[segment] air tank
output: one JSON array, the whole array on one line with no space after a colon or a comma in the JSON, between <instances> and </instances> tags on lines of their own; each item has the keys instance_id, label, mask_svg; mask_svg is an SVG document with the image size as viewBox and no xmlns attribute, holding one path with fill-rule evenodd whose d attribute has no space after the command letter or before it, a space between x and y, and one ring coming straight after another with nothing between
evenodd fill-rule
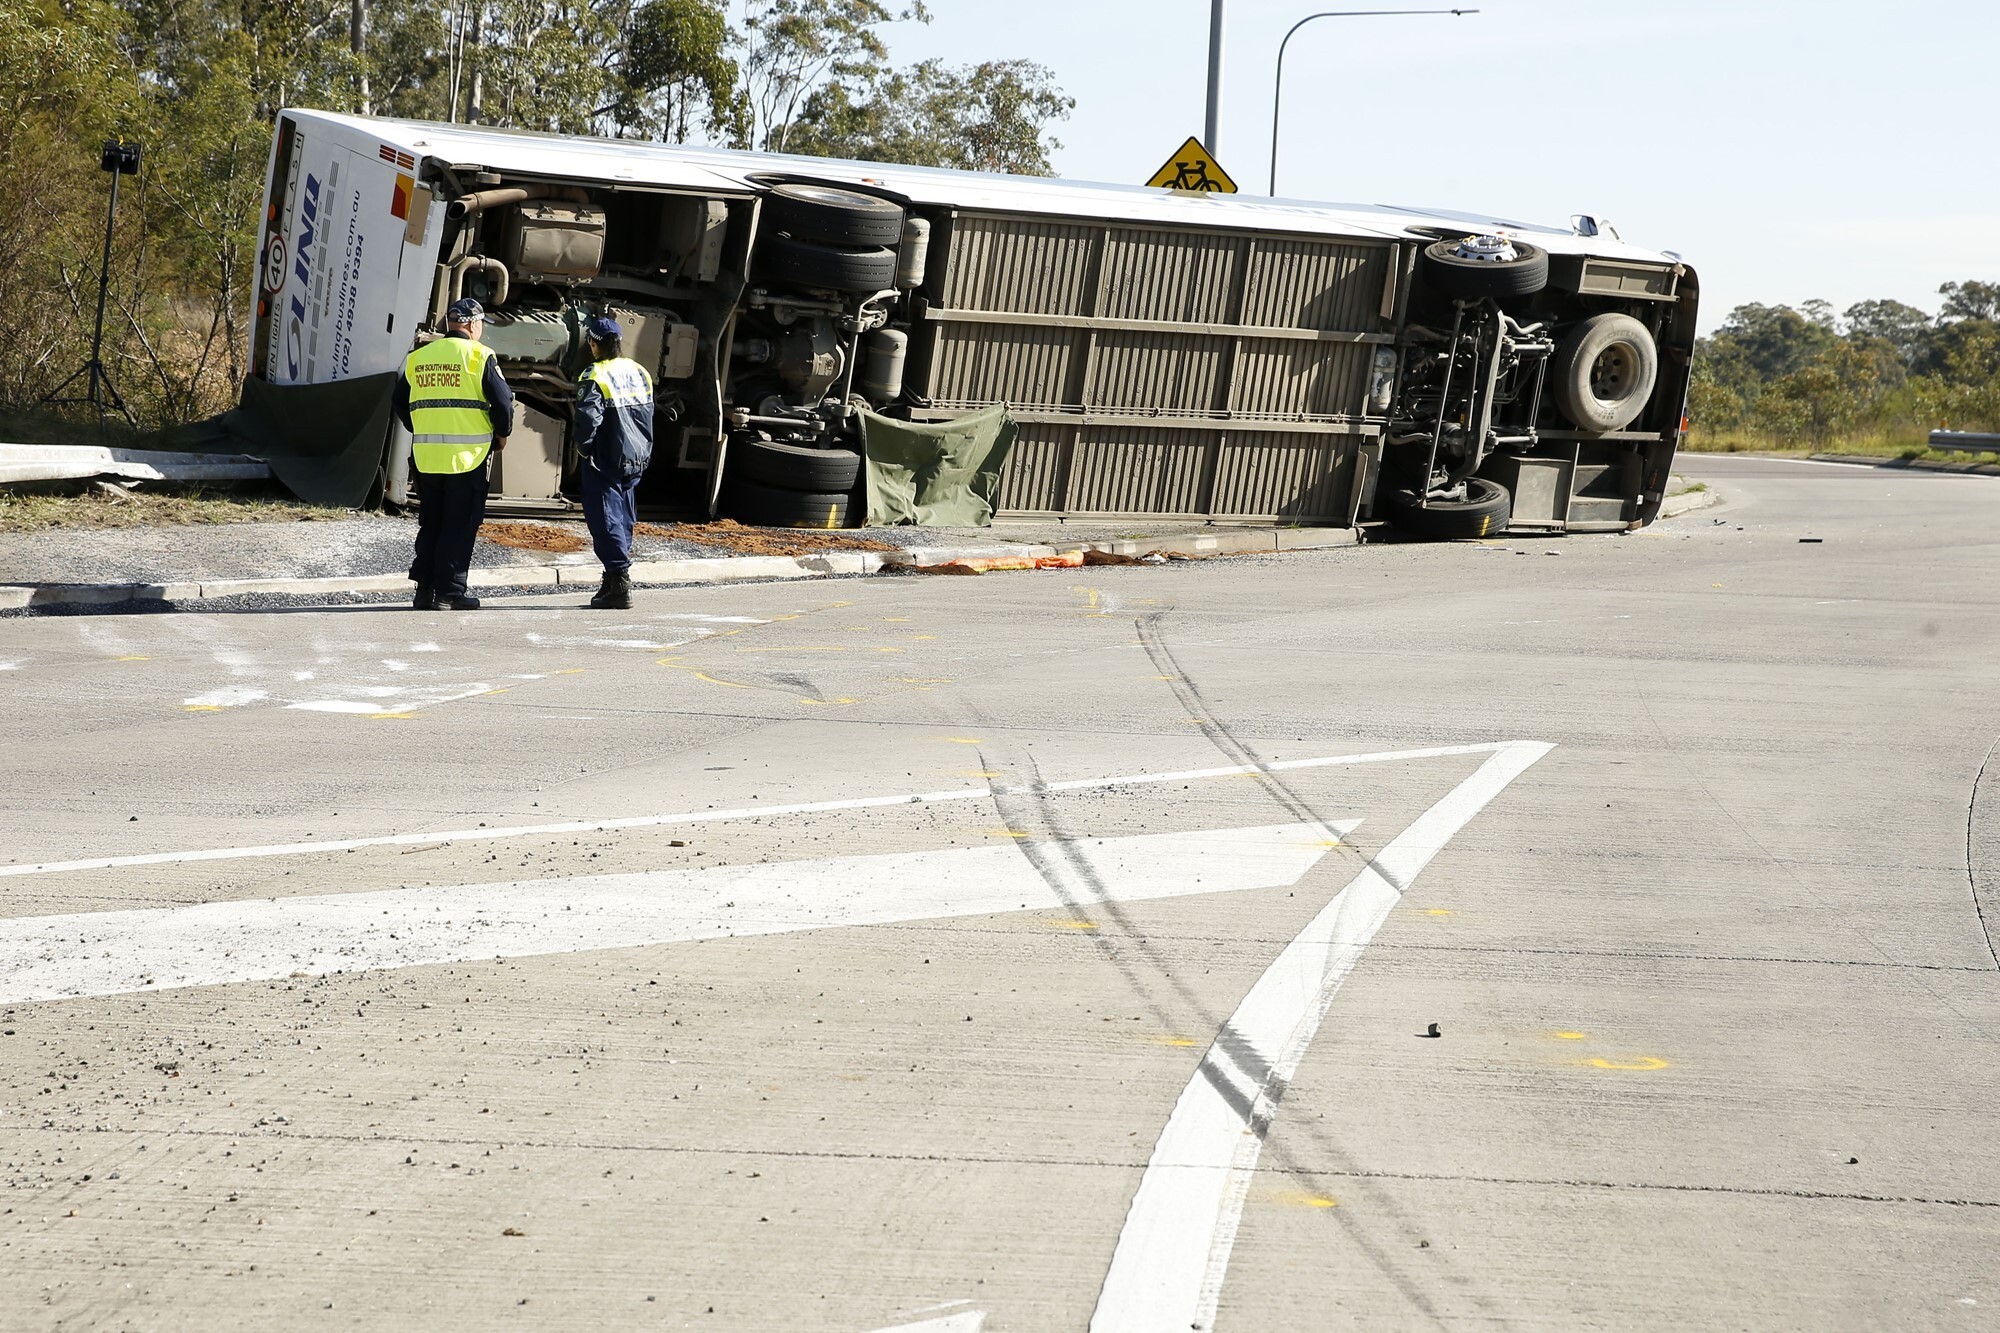
<instances>
[{"instance_id":1,"label":"air tank","mask_svg":"<svg viewBox=\"0 0 2000 1333\"><path fill-rule=\"evenodd\" d=\"M899 290L913 290L923 283L926 270L931 224L923 218L912 217L906 219L903 225L895 283Z\"/></svg>"},{"instance_id":2,"label":"air tank","mask_svg":"<svg viewBox=\"0 0 2000 1333\"><path fill-rule=\"evenodd\" d=\"M863 373L858 386L862 395L872 402L881 403L892 401L901 395L909 338L902 330L883 328L867 334L863 340Z\"/></svg>"}]
</instances>

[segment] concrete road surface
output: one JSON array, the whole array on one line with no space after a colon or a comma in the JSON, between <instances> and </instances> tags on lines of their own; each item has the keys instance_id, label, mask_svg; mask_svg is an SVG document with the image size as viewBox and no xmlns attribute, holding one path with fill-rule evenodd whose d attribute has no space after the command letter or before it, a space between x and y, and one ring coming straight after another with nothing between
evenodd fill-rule
<instances>
[{"instance_id":1,"label":"concrete road surface","mask_svg":"<svg viewBox=\"0 0 2000 1333\"><path fill-rule=\"evenodd\" d=\"M2000 487L1991 480L1726 458L1685 461L1725 502L1634 536L1389 546L1155 567L646 592L630 614L535 598L460 616L395 609L0 619L0 1328L1056 1330L2000 1328L2000 820L1995 819Z\"/></svg>"}]
</instances>

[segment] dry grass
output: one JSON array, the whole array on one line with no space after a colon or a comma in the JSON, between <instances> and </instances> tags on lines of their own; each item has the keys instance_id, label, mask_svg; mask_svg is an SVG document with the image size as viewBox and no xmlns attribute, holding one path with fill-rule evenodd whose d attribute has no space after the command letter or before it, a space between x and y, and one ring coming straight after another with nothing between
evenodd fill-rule
<instances>
[{"instance_id":1,"label":"dry grass","mask_svg":"<svg viewBox=\"0 0 2000 1333\"><path fill-rule=\"evenodd\" d=\"M48 483L0 489L0 532L19 533L72 529L86 530L282 521L306 522L350 517L350 511L306 505L289 497L278 487L222 489L197 486L166 486L128 491L98 482Z\"/></svg>"}]
</instances>

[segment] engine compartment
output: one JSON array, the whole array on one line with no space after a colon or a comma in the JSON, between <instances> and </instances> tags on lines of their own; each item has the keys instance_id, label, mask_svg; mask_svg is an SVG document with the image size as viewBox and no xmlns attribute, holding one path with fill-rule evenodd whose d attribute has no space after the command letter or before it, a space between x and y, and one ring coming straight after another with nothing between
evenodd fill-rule
<instances>
[{"instance_id":1,"label":"engine compartment","mask_svg":"<svg viewBox=\"0 0 2000 1333\"><path fill-rule=\"evenodd\" d=\"M707 515L728 449L775 445L853 454L853 464L832 470L849 485L857 468L855 413L863 406L886 406L900 397L908 334L887 328L894 303L922 281L929 225L892 200L816 184L775 182L759 196L707 196L660 189L577 184L471 170L438 184L448 202L431 293L428 326L441 329L445 306L465 295L487 307L485 337L518 401L517 444L496 457L492 494L502 506L564 508L577 496L579 461L568 430L578 379L588 362L582 328L593 316L608 315L622 327L623 353L647 368L656 382L656 461L641 486L640 501L651 509Z\"/></svg>"}]
</instances>

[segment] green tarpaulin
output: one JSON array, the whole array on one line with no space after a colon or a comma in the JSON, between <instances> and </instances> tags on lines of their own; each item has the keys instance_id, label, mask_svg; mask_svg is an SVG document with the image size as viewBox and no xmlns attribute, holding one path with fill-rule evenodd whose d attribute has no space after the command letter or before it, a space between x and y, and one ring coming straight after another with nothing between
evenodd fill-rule
<instances>
[{"instance_id":1,"label":"green tarpaulin","mask_svg":"<svg viewBox=\"0 0 2000 1333\"><path fill-rule=\"evenodd\" d=\"M861 420L867 491L867 525L874 526L909 524L943 527L988 526L992 520L1000 473L1016 437L1017 427L1002 405L974 415L939 423L914 423L895 420L864 411Z\"/></svg>"},{"instance_id":2,"label":"green tarpaulin","mask_svg":"<svg viewBox=\"0 0 2000 1333\"><path fill-rule=\"evenodd\" d=\"M365 507L380 501L395 371L323 384L279 386L254 377L244 380L240 405L219 417L163 432L158 447L246 453L266 462L276 477L306 503L349 508Z\"/></svg>"}]
</instances>

